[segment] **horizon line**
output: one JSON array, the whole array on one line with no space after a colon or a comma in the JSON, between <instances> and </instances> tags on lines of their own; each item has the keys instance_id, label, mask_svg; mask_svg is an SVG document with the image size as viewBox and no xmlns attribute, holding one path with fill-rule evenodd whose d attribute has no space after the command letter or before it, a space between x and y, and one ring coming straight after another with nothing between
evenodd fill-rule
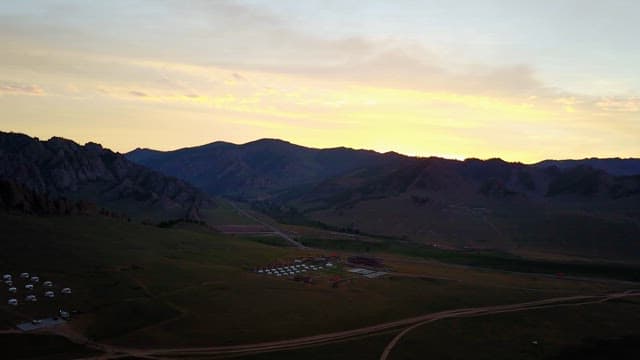
<instances>
[{"instance_id":1,"label":"horizon line","mask_svg":"<svg viewBox=\"0 0 640 360\"><path fill-rule=\"evenodd\" d=\"M640 160L640 156L589 156L581 158L547 158L533 162L526 162L518 160L514 161L506 160L499 156L483 157L471 156L459 157L443 154L420 155L403 153L395 150L383 151L367 148L360 148L345 146L345 145L329 147L317 147L299 144L282 138L264 137L244 142L235 142L221 139L197 145L184 146L166 150L160 150L149 147L139 146L131 150L123 152L118 151L107 145L107 146L94 140L85 141L83 145L82 142L68 137L55 135L49 137L46 141L56 138L68 140L83 146L92 143L99 145L114 152L124 155L131 153L138 150L146 150L166 153L202 147L219 143L223 143L238 146L242 146L262 141L275 141L288 144L299 147L316 150L346 149L356 151L369 151L381 154L396 154L401 156L420 159L437 158L448 160L457 161L478 160L482 161L499 160L509 163L528 165L534 165L542 163L546 161L573 161L596 160ZM43 141L39 137L31 135L24 132L8 130L10 131L0 130L0 133L5 133L22 135Z\"/></svg>"}]
</instances>

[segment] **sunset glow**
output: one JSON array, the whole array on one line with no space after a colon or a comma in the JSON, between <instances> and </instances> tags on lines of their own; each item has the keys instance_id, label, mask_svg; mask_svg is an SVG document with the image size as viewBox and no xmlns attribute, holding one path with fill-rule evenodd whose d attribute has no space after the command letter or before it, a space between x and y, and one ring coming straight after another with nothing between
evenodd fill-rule
<instances>
[{"instance_id":1,"label":"sunset glow","mask_svg":"<svg viewBox=\"0 0 640 360\"><path fill-rule=\"evenodd\" d=\"M194 1L187 9L181 1L111 1L107 2L55 1L3 2L0 6L0 118L1 130L23 132L43 138L60 135L79 142L96 141L123 153L139 146L167 150L221 140L241 143L269 136L312 147L346 146L426 156L501 158L514 161L533 162L548 158L640 156L640 51L635 43L640 32L635 18L640 8L634 1L605 2L543 1L498 1L496 14L481 8L476 1L458 1L455 6L434 1L383 2L335 1ZM602 32L594 33L592 24L604 10L615 25L599 22Z\"/></svg>"}]
</instances>

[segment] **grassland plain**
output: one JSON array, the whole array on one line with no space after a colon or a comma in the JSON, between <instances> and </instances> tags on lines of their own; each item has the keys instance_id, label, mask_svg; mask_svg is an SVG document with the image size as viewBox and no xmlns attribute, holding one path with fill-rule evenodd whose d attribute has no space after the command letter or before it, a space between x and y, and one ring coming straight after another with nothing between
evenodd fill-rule
<instances>
[{"instance_id":1,"label":"grassland plain","mask_svg":"<svg viewBox=\"0 0 640 360\"><path fill-rule=\"evenodd\" d=\"M636 358L640 347L638 342L625 342L624 339L637 339L640 335L640 302L636 299L625 299L606 303L576 307L533 310L519 313L501 314L484 317L457 319L450 319L422 326L409 333L401 340L392 353L391 359L422 359L428 354L431 358L444 359L558 359L593 358L627 359ZM610 340L614 345L619 340L619 345L605 348L605 354L596 345ZM595 353L588 355L580 350L591 349Z\"/></svg>"},{"instance_id":2,"label":"grassland plain","mask_svg":"<svg viewBox=\"0 0 640 360\"><path fill-rule=\"evenodd\" d=\"M0 334L0 347L2 350L3 359L36 359L59 360L76 359L94 356L98 354L96 351L74 343L60 336L43 334L34 335L19 334Z\"/></svg>"},{"instance_id":3,"label":"grassland plain","mask_svg":"<svg viewBox=\"0 0 640 360\"><path fill-rule=\"evenodd\" d=\"M640 348L640 301L632 299L625 299L602 304L587 305L582 307L542 309L522 312L458 319L447 319L423 325L406 334L392 351L388 359L477 359L482 360L541 359L558 360L589 359L635 359ZM383 334L340 343L288 351L244 356L239 358L243 360L290 359L325 359L346 360L350 359L377 360L386 346L397 332Z\"/></svg>"},{"instance_id":4,"label":"grassland plain","mask_svg":"<svg viewBox=\"0 0 640 360\"><path fill-rule=\"evenodd\" d=\"M398 274L379 279L354 278L335 289L327 279L335 274L318 274L316 284L311 285L258 275L250 271L253 267L315 253L319 251L265 245L239 236L222 236L191 224L169 229L98 217L34 217L0 215L0 232L6 236L0 247L0 264L2 271L13 272L28 271L73 288L75 293L64 306L80 312L70 324L78 331L97 341L139 347L203 346L237 344L293 338L355 328L447 309L521 302L570 294L591 294L623 289L623 285L563 280L457 267L439 263L417 261L404 255L382 254ZM1 300L0 312L6 325L44 315L50 310L41 303L11 309Z\"/></svg>"},{"instance_id":5,"label":"grassland plain","mask_svg":"<svg viewBox=\"0 0 640 360\"><path fill-rule=\"evenodd\" d=\"M215 206L207 208L201 209L200 212L204 220L211 225L227 225L231 224L238 225L248 225L257 224L256 221L240 214L228 201L221 199L216 199Z\"/></svg>"},{"instance_id":6,"label":"grassland plain","mask_svg":"<svg viewBox=\"0 0 640 360\"><path fill-rule=\"evenodd\" d=\"M562 261L555 258L548 259L540 258L533 259L503 252L487 251L454 251L441 249L419 243L382 238L370 239L366 241L309 237L304 237L298 240L306 246L325 249L366 253L374 255L387 254L395 254L407 257L433 260L453 264L511 272L540 273L555 275L559 274L577 276L599 277L619 280L640 281L640 265L635 263L605 262L589 260L570 260Z\"/></svg>"}]
</instances>

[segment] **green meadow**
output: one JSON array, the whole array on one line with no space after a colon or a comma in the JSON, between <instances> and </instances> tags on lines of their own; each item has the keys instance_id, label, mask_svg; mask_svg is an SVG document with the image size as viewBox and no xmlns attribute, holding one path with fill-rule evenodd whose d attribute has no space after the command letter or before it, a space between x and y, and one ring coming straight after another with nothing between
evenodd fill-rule
<instances>
[{"instance_id":1,"label":"green meadow","mask_svg":"<svg viewBox=\"0 0 640 360\"><path fill-rule=\"evenodd\" d=\"M275 262L289 262L298 257L323 254L324 250L296 249L240 236L221 235L197 224L181 224L173 228L165 228L100 217L32 217L0 215L0 232L5 235L0 247L0 268L2 272L16 273L27 271L73 289L73 296L56 299L54 303L21 304L18 308L9 307L3 298L0 306L3 328L10 328L19 322L47 316L60 307L77 312L70 324L75 331L95 341L133 347L169 347L229 345L288 339L357 328L443 310L488 305L507 304L574 294L596 294L625 289L624 284L566 280L507 273L486 268L478 269L432 261L422 262L401 252L378 248L376 252L392 270L417 276L392 275L376 279L366 279L346 272L342 269L314 273L315 283L310 284L256 274L251 269ZM344 258L360 251L338 248L337 253ZM384 334L361 341L384 343ZM335 288L331 279L336 276L346 279ZM321 347L342 349L347 343ZM377 353L368 346L363 346L370 354Z\"/></svg>"}]
</instances>

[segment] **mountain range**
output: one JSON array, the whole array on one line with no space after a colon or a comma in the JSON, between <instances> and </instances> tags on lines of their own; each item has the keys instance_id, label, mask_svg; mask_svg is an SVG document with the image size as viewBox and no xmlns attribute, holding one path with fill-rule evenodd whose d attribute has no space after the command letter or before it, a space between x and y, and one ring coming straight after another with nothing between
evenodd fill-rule
<instances>
[{"instance_id":1,"label":"mountain range","mask_svg":"<svg viewBox=\"0 0 640 360\"><path fill-rule=\"evenodd\" d=\"M168 175L178 177L216 196L225 196L252 203L254 208L270 215L280 221L326 227L339 230L431 244L435 246L528 252L549 251L589 256L623 257L640 257L640 170L640 159L590 159L578 161L547 161L530 165L506 162L500 159L459 161L432 157L422 158L346 148L312 149L273 139L264 139L241 145L220 142L167 152L139 148L125 155L128 159Z\"/></svg>"},{"instance_id":2,"label":"mountain range","mask_svg":"<svg viewBox=\"0 0 640 360\"><path fill-rule=\"evenodd\" d=\"M280 223L300 225L453 249L494 250L528 254L551 253L614 259L640 259L640 176L638 159L550 160L531 165L507 162L499 159L458 161L433 157L423 158L347 148L317 149L300 146L276 139L264 139L240 145L223 142L166 152L140 148L123 155L91 142L83 145L57 137L44 141L21 134L0 132L0 206L6 209L38 214L66 214L106 212L156 222L174 219L209 220L219 212L209 210L216 207L216 198L221 197L243 202Z\"/></svg>"},{"instance_id":3,"label":"mountain range","mask_svg":"<svg viewBox=\"0 0 640 360\"><path fill-rule=\"evenodd\" d=\"M383 154L368 150L357 150L346 148L317 149L300 146L276 139L263 139L240 145L224 142L216 142L206 145L165 152L139 148L124 155L130 160L169 175L188 181L211 194L237 197L244 200L270 198L283 191L289 192L302 186L316 185L334 177L348 176L353 171L366 169L374 175L385 176L390 173L401 175L423 165L438 166L443 170L428 175L437 177L448 170L477 180L505 182L505 186L533 195L551 195L561 192L576 192L589 193L610 191L612 196L620 196L626 183L616 182L626 177L640 176L640 159L619 159L547 160L534 164L509 163L498 159L483 160L471 159L460 161L437 158L419 158L406 156L391 152ZM595 188L576 188L587 185L588 177L601 177L592 184ZM561 188L568 179L572 178L578 182L566 188ZM508 178L516 173L515 179Z\"/></svg>"},{"instance_id":4,"label":"mountain range","mask_svg":"<svg viewBox=\"0 0 640 360\"><path fill-rule=\"evenodd\" d=\"M393 160L403 160L403 157L391 154L382 154L366 150L354 150L346 148L316 149L299 146L284 141L272 139L264 139L241 145L237 145L225 142L215 142L207 145L167 152L145 149L137 149L126 154L127 159L167 174L186 180L211 194L237 197L243 199L249 199L269 197L276 192L293 188L305 184L311 184L359 168L387 164L392 165Z\"/></svg>"},{"instance_id":5,"label":"mountain range","mask_svg":"<svg viewBox=\"0 0 640 360\"><path fill-rule=\"evenodd\" d=\"M534 165L541 167L555 166L562 169L578 166L588 166L598 170L602 170L612 175L621 176L631 176L640 174L640 159L630 158L587 158L589 159L573 160L545 160Z\"/></svg>"}]
</instances>

